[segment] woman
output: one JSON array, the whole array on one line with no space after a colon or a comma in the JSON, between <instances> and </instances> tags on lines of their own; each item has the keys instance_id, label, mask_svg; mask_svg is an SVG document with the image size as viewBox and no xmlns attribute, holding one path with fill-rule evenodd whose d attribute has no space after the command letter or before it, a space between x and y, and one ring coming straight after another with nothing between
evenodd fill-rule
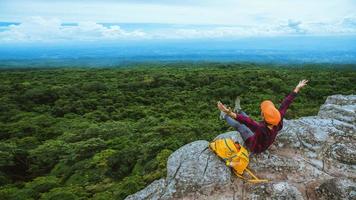
<instances>
[{"instance_id":1,"label":"woman","mask_svg":"<svg viewBox=\"0 0 356 200\"><path fill-rule=\"evenodd\" d=\"M230 108L226 108L219 100L218 105L218 109L223 113L222 117L232 126L240 133L245 143L246 148L253 153L260 153L266 150L274 141L278 132L282 129L283 125L283 119L285 115L287 109L299 91L307 84L308 80L302 80L296 87L283 101L279 109L276 109L274 105L271 101L267 100L262 102L260 106L261 110L261 114L263 121L259 122L260 123L256 122L250 118L243 112L240 110L239 99L235 108L235 113Z\"/></svg>"}]
</instances>

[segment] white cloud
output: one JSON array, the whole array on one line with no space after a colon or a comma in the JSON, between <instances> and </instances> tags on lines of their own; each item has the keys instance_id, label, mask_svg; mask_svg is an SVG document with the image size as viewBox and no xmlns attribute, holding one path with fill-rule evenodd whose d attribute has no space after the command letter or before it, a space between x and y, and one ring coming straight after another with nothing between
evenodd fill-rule
<instances>
[{"instance_id":1,"label":"white cloud","mask_svg":"<svg viewBox=\"0 0 356 200\"><path fill-rule=\"evenodd\" d=\"M144 25L138 30L127 31L117 25L105 26L99 23L86 21L71 26L63 25L62 21L57 18L32 17L17 25L12 25L0 31L0 42L16 43L27 42L49 42L72 41L103 41L156 39L196 39L219 38L263 37L276 36L305 35L356 35L356 16L348 16L339 21L334 23L316 22L304 22L297 20L272 21L271 23L265 24L232 26L214 25L210 26L188 25L174 25L167 27L146 30Z\"/></svg>"},{"instance_id":2,"label":"white cloud","mask_svg":"<svg viewBox=\"0 0 356 200\"><path fill-rule=\"evenodd\" d=\"M116 39L116 40L125 39L140 39L148 37L144 32L136 30L134 31L126 31L115 25L108 27L102 25L94 22L81 22L74 26L67 26L63 25L61 21L57 18L53 18L31 17L26 20L18 25L11 25L5 30L0 33L0 41L5 42L51 42L72 40L81 41L111 40Z\"/></svg>"},{"instance_id":3,"label":"white cloud","mask_svg":"<svg viewBox=\"0 0 356 200\"><path fill-rule=\"evenodd\" d=\"M290 19L286 21L277 21L273 23L269 24L256 25L252 26L219 26L208 29L183 28L174 30L171 30L170 35L166 32L160 35L160 37L165 38L228 38L251 37L262 37L281 36L304 35L322 36L329 35L335 35L333 36L342 35L356 35L356 18L348 17L343 20L339 22L333 23L316 23L314 22L304 23L300 21L292 20Z\"/></svg>"},{"instance_id":4,"label":"white cloud","mask_svg":"<svg viewBox=\"0 0 356 200\"><path fill-rule=\"evenodd\" d=\"M344 17L344 18L334 23L317 22L313 22L301 24L301 28L306 31L306 33L314 35L356 35L356 16L352 15L350 16Z\"/></svg>"},{"instance_id":5,"label":"white cloud","mask_svg":"<svg viewBox=\"0 0 356 200\"><path fill-rule=\"evenodd\" d=\"M297 33L304 33L307 31L301 27L302 23L301 21L289 20L288 21L288 27L295 31Z\"/></svg>"},{"instance_id":6,"label":"white cloud","mask_svg":"<svg viewBox=\"0 0 356 200\"><path fill-rule=\"evenodd\" d=\"M0 21L12 21L21 22L27 17L32 16L57 17L66 22L73 22L81 20L100 22L141 23L168 23L191 24L208 24L231 25L245 25L268 24L274 21L282 19L286 20L291 19L304 22L313 21L334 22L341 20L342 17L355 13L356 8L356 4L355 0L272 0L265 1L261 0L165 0L103 0L98 1L94 0L63 0L59 1L39 0L0 0Z\"/></svg>"}]
</instances>

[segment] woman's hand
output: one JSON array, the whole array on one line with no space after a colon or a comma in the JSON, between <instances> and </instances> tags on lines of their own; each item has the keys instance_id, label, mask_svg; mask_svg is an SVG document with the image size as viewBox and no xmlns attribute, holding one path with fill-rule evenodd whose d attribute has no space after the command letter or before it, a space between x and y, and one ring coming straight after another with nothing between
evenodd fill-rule
<instances>
[{"instance_id":1,"label":"woman's hand","mask_svg":"<svg viewBox=\"0 0 356 200\"><path fill-rule=\"evenodd\" d=\"M218 100L217 106L219 110L227 114L228 115L233 118L236 118L236 115L233 111L232 113L232 109L229 107L227 108L224 104L219 101Z\"/></svg>"},{"instance_id":2,"label":"woman's hand","mask_svg":"<svg viewBox=\"0 0 356 200\"><path fill-rule=\"evenodd\" d=\"M294 90L294 92L298 93L300 89L307 85L308 81L309 80L305 80L305 79L299 82L299 83Z\"/></svg>"},{"instance_id":3,"label":"woman's hand","mask_svg":"<svg viewBox=\"0 0 356 200\"><path fill-rule=\"evenodd\" d=\"M225 113L227 113L231 112L231 108L227 108L222 102L218 101L217 106L219 110Z\"/></svg>"}]
</instances>

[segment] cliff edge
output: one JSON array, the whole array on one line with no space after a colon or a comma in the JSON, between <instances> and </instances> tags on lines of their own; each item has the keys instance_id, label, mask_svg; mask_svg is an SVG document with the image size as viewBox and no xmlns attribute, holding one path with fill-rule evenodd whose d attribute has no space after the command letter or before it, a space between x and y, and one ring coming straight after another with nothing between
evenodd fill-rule
<instances>
[{"instance_id":1,"label":"cliff edge","mask_svg":"<svg viewBox=\"0 0 356 200\"><path fill-rule=\"evenodd\" d=\"M201 140L190 143L182 147L170 155L167 164L167 177L155 181L141 191L127 197L126 200L157 200L180 199L210 200L261 199L356 199L356 95L345 96L341 95L328 96L326 103L321 106L317 116L311 116L293 120L285 120L283 129L279 134L274 144L264 153L252 156L249 168L253 170L258 177L270 180L268 183L258 184L247 183L234 176L229 168L213 153L208 148L209 142ZM217 137L230 137L237 141L241 141L237 132L227 132Z\"/></svg>"}]
</instances>

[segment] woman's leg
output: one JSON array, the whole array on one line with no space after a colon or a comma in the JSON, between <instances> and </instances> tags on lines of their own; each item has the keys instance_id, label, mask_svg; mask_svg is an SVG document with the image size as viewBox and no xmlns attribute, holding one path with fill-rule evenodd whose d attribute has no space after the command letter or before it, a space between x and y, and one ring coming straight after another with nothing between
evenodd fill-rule
<instances>
[{"instance_id":1,"label":"woman's leg","mask_svg":"<svg viewBox=\"0 0 356 200\"><path fill-rule=\"evenodd\" d=\"M240 110L238 113L244 116L249 117L244 111Z\"/></svg>"},{"instance_id":2,"label":"woman's leg","mask_svg":"<svg viewBox=\"0 0 356 200\"><path fill-rule=\"evenodd\" d=\"M227 115L225 115L224 118L230 126L234 127L240 134L243 140L245 141L250 137L254 135L254 134L246 125L242 124L234 119ZM240 114L247 116L247 114L242 111L240 111Z\"/></svg>"}]
</instances>

